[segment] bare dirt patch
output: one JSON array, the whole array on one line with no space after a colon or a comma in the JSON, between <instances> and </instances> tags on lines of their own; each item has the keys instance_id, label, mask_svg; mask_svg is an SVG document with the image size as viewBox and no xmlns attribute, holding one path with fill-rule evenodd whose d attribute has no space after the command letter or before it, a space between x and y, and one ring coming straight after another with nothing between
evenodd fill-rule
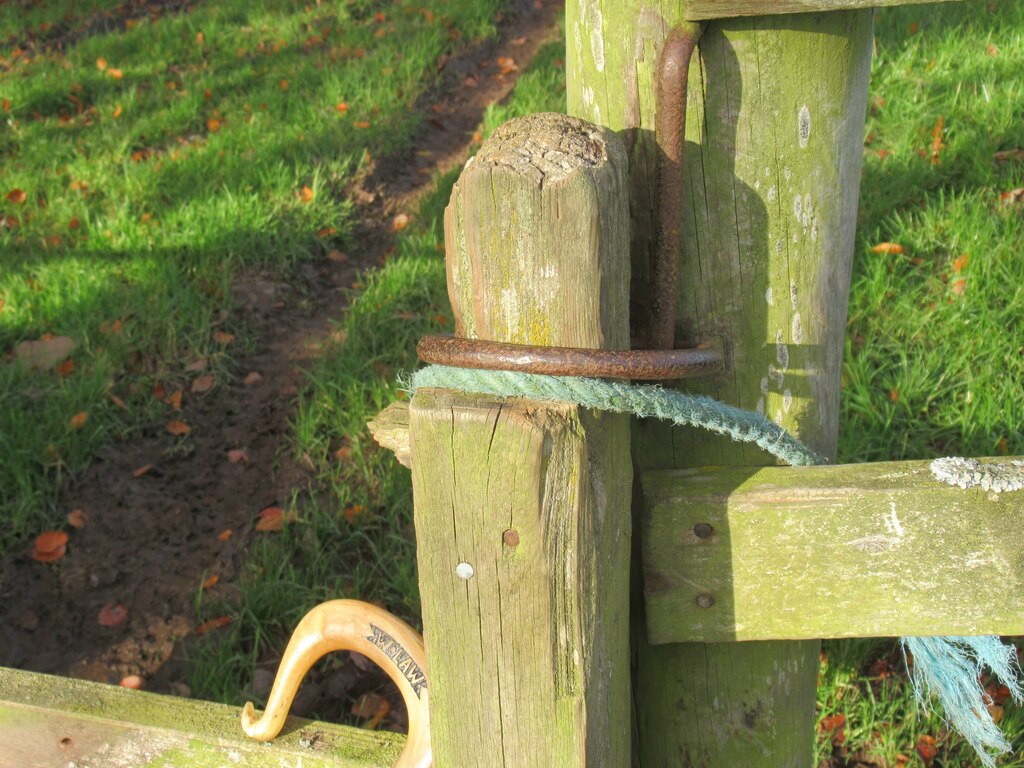
<instances>
[{"instance_id":1,"label":"bare dirt patch","mask_svg":"<svg viewBox=\"0 0 1024 768\"><path fill-rule=\"evenodd\" d=\"M503 99L515 84L517 73L503 70L496 59L512 56L522 70L543 42L552 39L561 4L515 0L504 13L498 40L472 47L443 63L441 85L422 98L418 107L429 115L411 151L373 163L349 192L359 206L360 242L368 245L344 264L322 255L303 266L288 284L267 275L250 274L235 285L236 313L256 337L255 350L238 358L231 378L202 393L186 393L181 418L193 428L185 442L167 433L164 422L144 425L130 440L103 449L84 473L66 483L60 505L65 513L80 508L89 516L86 525L73 533L66 557L50 565L34 561L29 550L9 554L0 563L0 665L114 683L131 674L143 676L147 690L186 695L181 649L198 625L193 603L202 582L215 574L219 579L214 589L228 593L254 534L255 515L264 507L287 504L294 489L308 486L308 470L290 456L289 422L306 367L344 309L345 294L359 270L377 264L392 248L391 219L400 212L411 213L436 176L463 162L486 105ZM354 696L368 689L395 695L385 677L356 659L313 688L319 698L342 689ZM122 606L125 618L111 627L100 623L100 612ZM243 448L250 462L231 463L227 452ZM401 727L401 707L397 707L388 725Z\"/></svg>"}]
</instances>

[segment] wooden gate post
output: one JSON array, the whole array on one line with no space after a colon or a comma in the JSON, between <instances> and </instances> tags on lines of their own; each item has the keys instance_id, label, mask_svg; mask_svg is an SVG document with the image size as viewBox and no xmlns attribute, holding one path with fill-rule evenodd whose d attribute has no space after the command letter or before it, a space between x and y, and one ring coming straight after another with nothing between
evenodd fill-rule
<instances>
[{"instance_id":1,"label":"wooden gate post","mask_svg":"<svg viewBox=\"0 0 1024 768\"><path fill-rule=\"evenodd\" d=\"M442 390L417 390L411 404L409 421L420 587L429 671L432 742L437 768L627 766L630 760L629 585L631 468L627 417L586 413L574 406L500 400ZM449 290L460 336L535 345L620 349L629 347L627 286L629 280L627 176L624 148L612 133L562 115L535 115L501 126L467 166L456 185L445 218Z\"/></svg>"},{"instance_id":2,"label":"wooden gate post","mask_svg":"<svg viewBox=\"0 0 1024 768\"><path fill-rule=\"evenodd\" d=\"M764 412L821 454L834 457L844 328L857 205L872 33L872 9L707 21L690 70L685 171L682 257L679 272L678 326L681 338L724 344L730 365L723 375L685 387L737 406ZM819 641L649 645L640 631L635 686L641 765L652 768L669 766L807 768L812 761ZM670 29L687 24L687 6L700 5L709 15L789 9L864 6L870 3L839 0L791 3L690 0L656 4L640 0L568 0L566 24L569 112L614 129L625 139L630 158L634 299L645 296L656 233L657 148L655 142L654 75L659 54ZM763 452L697 431L644 423L634 433L636 471L712 465L772 463ZM689 610L713 611L714 594Z\"/></svg>"}]
</instances>

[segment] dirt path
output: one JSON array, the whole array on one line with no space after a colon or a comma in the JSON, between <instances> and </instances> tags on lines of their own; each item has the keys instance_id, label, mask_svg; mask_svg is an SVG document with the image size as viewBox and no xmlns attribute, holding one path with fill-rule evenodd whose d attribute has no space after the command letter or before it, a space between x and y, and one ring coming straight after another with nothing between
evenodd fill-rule
<instances>
[{"instance_id":1,"label":"dirt path","mask_svg":"<svg viewBox=\"0 0 1024 768\"><path fill-rule=\"evenodd\" d=\"M499 40L472 48L445 62L441 85L422 98L417 107L429 116L410 152L382 160L349 190L359 207L360 242L374 244L342 265L322 257L305 265L289 285L261 275L248 275L233 288L240 316L257 336L256 351L238 360L231 379L200 395L186 395L183 418L193 428L188 455L179 455L162 422L145 425L132 439L101 451L87 470L64 487L61 510L84 509L90 518L74 536L66 557L49 566L33 561L27 552L11 554L0 562L0 665L115 683L131 673L143 676L147 690L184 693L180 645L197 627L193 601L204 578L219 576L218 590L227 591L245 556L255 513L268 506L288 503L293 489L307 486L306 470L290 458L288 429L302 372L344 309L342 295L359 270L376 264L391 248L390 220L398 212L410 213L435 176L465 161L471 137L487 105L503 99L515 84L516 73L502 75L495 59L510 56L523 68L543 42L554 38L561 3L513 0L499 25ZM127 617L115 626L102 626L98 619L103 606L122 605ZM227 451L242 448L249 452L249 465L227 462ZM147 464L154 467L138 478L132 473ZM225 542L218 539L218 532L234 532ZM477 87L465 86L471 76Z\"/></svg>"}]
</instances>

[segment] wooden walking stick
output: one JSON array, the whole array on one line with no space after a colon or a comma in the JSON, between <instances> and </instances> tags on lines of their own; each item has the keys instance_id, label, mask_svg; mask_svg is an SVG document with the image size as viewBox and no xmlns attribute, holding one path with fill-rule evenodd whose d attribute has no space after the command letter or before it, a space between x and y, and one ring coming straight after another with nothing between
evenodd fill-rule
<instances>
[{"instance_id":1,"label":"wooden walking stick","mask_svg":"<svg viewBox=\"0 0 1024 768\"><path fill-rule=\"evenodd\" d=\"M242 726L248 736L266 742L280 733L300 683L313 664L329 652L341 650L357 651L377 663L397 685L404 699L409 714L409 733L406 745L394 768L428 768L433 764L430 740L426 659L422 639L416 631L386 611L370 604L353 600L334 600L316 606L304 617L296 628L282 658L266 710L258 720L252 703L246 703L242 715Z\"/></svg>"}]
</instances>

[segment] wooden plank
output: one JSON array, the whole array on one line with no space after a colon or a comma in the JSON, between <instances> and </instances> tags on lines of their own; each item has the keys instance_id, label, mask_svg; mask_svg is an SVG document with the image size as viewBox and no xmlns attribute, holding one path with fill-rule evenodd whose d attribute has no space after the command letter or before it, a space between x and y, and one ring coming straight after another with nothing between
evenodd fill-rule
<instances>
[{"instance_id":1,"label":"wooden plank","mask_svg":"<svg viewBox=\"0 0 1024 768\"><path fill-rule=\"evenodd\" d=\"M228 765L249 768L277 768L300 765L304 768L383 768L393 766L406 740L402 735L363 730L291 717L283 735L270 744L247 739L240 726L241 708L126 689L91 682L0 668L0 768L49 768L76 765L91 768L187 768Z\"/></svg>"},{"instance_id":2,"label":"wooden plank","mask_svg":"<svg viewBox=\"0 0 1024 768\"><path fill-rule=\"evenodd\" d=\"M847 296L855 226L872 37L872 10L836 12L792 15L780 23L754 17L707 24L690 71L678 325L683 339L722 343L730 355L730 369L712 380L688 380L685 388L749 410L761 409L821 454L834 456ZM662 768L669 766L804 768L812 763L819 643L677 644L652 646L638 636L636 681L641 765ZM566 0L568 111L619 131L630 155L634 314L639 316L650 292L648 268L657 234L658 155L655 140L654 78L660 52L671 28L686 26L685 11L692 3L652 3L645 0ZM635 431L633 455L639 470L711 465L752 465L770 463L763 452L697 431L642 422Z\"/></svg>"},{"instance_id":3,"label":"wooden plank","mask_svg":"<svg viewBox=\"0 0 1024 768\"><path fill-rule=\"evenodd\" d=\"M960 0L687 0L685 16L690 21L721 19L736 17L847 10L877 7L919 4L935 2L948 2Z\"/></svg>"},{"instance_id":4,"label":"wooden plank","mask_svg":"<svg viewBox=\"0 0 1024 768\"><path fill-rule=\"evenodd\" d=\"M1024 635L1024 491L986 492L980 487L962 489L935 478L929 460L800 468L714 468L649 472L641 476L645 501L643 547L648 633L653 643L923 635ZM1014 468L1009 459L985 459L983 465ZM1024 466L1015 469L1024 481Z\"/></svg>"},{"instance_id":5,"label":"wooden plank","mask_svg":"<svg viewBox=\"0 0 1024 768\"><path fill-rule=\"evenodd\" d=\"M455 768L625 766L630 760L629 629L629 562L631 543L631 473L628 418L582 413L576 406L503 401L440 390L418 390L410 406L410 435L421 599L431 683L431 728L436 765ZM562 115L535 115L500 127L459 177L445 216L450 295L461 335L532 344L627 348L628 227L625 154L611 133Z\"/></svg>"}]
</instances>

